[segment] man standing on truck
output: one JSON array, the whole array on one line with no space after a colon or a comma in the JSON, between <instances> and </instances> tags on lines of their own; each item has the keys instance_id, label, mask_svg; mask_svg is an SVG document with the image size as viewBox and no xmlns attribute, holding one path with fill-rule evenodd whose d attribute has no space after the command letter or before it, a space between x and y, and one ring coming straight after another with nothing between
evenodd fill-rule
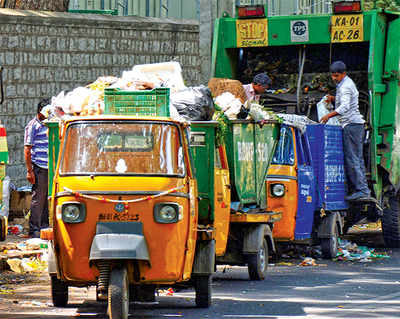
<instances>
[{"instance_id":1,"label":"man standing on truck","mask_svg":"<svg viewBox=\"0 0 400 319\"><path fill-rule=\"evenodd\" d=\"M266 89L268 89L272 82L268 75L265 73L260 73L256 75L255 75L253 79L252 83L244 85L243 86L244 89L247 97L247 100L259 102L260 98L260 95L264 93Z\"/></svg>"},{"instance_id":2,"label":"man standing on truck","mask_svg":"<svg viewBox=\"0 0 400 319\"><path fill-rule=\"evenodd\" d=\"M32 185L32 191L31 212L29 222L29 236L33 238L40 238L40 229L48 227L48 204L47 200L48 194L48 128L44 125L43 121L46 117L41 113L42 109L51 102L47 99L42 99L37 106L37 115L28 124L25 128L24 147L24 152L27 171L27 179Z\"/></svg>"},{"instance_id":3,"label":"man standing on truck","mask_svg":"<svg viewBox=\"0 0 400 319\"><path fill-rule=\"evenodd\" d=\"M350 201L364 199L370 197L370 191L366 180L365 171L365 166L363 156L364 125L365 121L359 110L358 99L359 93L354 82L346 73L347 69L345 64L341 61L337 61L331 64L330 69L332 80L337 84L336 89L336 97L329 94L326 101L331 103L335 102L335 110L321 118L320 122L325 124L331 117L337 116L343 130L344 165L349 185L350 194L345 199Z\"/></svg>"}]
</instances>

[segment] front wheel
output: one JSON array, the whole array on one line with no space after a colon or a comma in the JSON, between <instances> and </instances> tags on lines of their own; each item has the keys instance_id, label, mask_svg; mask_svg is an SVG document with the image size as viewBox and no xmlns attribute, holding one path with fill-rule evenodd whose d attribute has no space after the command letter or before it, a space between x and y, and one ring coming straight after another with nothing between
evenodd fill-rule
<instances>
[{"instance_id":1,"label":"front wheel","mask_svg":"<svg viewBox=\"0 0 400 319\"><path fill-rule=\"evenodd\" d=\"M388 195L387 201L387 205L384 210L382 220L382 230L385 246L391 248L400 248L400 198L393 193Z\"/></svg>"},{"instance_id":2,"label":"front wheel","mask_svg":"<svg viewBox=\"0 0 400 319\"><path fill-rule=\"evenodd\" d=\"M267 243L265 239L264 238L262 244L257 254L248 255L247 258L248 266L248 270L249 276L251 280L264 280L266 276L268 261L268 247Z\"/></svg>"},{"instance_id":3,"label":"front wheel","mask_svg":"<svg viewBox=\"0 0 400 319\"><path fill-rule=\"evenodd\" d=\"M129 314L129 281L126 267L112 269L110 279L108 290L108 313L110 319L127 319Z\"/></svg>"},{"instance_id":4,"label":"front wheel","mask_svg":"<svg viewBox=\"0 0 400 319\"><path fill-rule=\"evenodd\" d=\"M323 257L327 259L331 259L335 257L336 257L338 250L338 245L339 247L338 240L339 234L337 225L335 222L331 236L328 238L322 238L321 241L321 248Z\"/></svg>"},{"instance_id":5,"label":"front wheel","mask_svg":"<svg viewBox=\"0 0 400 319\"><path fill-rule=\"evenodd\" d=\"M211 302L212 298L211 297L212 293L211 282L212 282L211 275L203 275L201 276L197 276L194 278L195 298L196 306L199 308L207 308L211 306Z\"/></svg>"},{"instance_id":6,"label":"front wheel","mask_svg":"<svg viewBox=\"0 0 400 319\"><path fill-rule=\"evenodd\" d=\"M66 307L66 306L68 302L68 285L64 282L58 279L56 275L51 275L51 292L53 305L56 307Z\"/></svg>"}]
</instances>

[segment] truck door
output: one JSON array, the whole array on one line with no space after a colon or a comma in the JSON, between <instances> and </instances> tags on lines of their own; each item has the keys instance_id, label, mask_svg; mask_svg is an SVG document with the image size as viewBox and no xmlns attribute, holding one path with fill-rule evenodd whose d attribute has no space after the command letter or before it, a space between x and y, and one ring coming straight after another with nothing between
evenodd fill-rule
<instances>
[{"instance_id":1,"label":"truck door","mask_svg":"<svg viewBox=\"0 0 400 319\"><path fill-rule=\"evenodd\" d=\"M386 83L387 90L382 99L382 106L380 114L380 123L379 132L383 139L383 144L379 151L381 159L381 165L390 172L391 181L395 186L400 185L400 97L400 40L399 36L400 28L400 19L398 18L389 23L386 46L385 66L383 79Z\"/></svg>"},{"instance_id":2,"label":"truck door","mask_svg":"<svg viewBox=\"0 0 400 319\"><path fill-rule=\"evenodd\" d=\"M298 205L295 232L295 240L301 240L310 238L311 236L313 226L314 214L316 200L315 195L315 182L313 170L311 163L311 155L307 136L296 129L295 131L298 167Z\"/></svg>"}]
</instances>

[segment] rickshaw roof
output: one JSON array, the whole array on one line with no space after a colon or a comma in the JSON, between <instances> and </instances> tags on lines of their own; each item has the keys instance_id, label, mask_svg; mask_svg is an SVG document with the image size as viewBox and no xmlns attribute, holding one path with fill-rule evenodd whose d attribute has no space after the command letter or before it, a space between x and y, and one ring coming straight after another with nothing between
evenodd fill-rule
<instances>
[{"instance_id":1,"label":"rickshaw roof","mask_svg":"<svg viewBox=\"0 0 400 319\"><path fill-rule=\"evenodd\" d=\"M69 124L73 122L86 121L119 121L117 122L124 121L141 121L158 122L173 123L178 125L185 126L189 125L189 123L175 120L171 118L167 117L158 117L142 116L120 115L96 115L94 116L72 116L64 120L64 124Z\"/></svg>"}]
</instances>

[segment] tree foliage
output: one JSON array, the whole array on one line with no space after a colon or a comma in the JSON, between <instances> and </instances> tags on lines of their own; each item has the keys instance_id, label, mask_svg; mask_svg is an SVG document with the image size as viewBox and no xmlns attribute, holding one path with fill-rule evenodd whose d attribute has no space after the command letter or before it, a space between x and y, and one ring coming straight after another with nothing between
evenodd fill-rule
<instances>
[{"instance_id":1,"label":"tree foliage","mask_svg":"<svg viewBox=\"0 0 400 319\"><path fill-rule=\"evenodd\" d=\"M36 10L55 11L59 11L64 12L68 10L69 0L0 0L0 7L3 8L15 9L30 10Z\"/></svg>"},{"instance_id":2,"label":"tree foliage","mask_svg":"<svg viewBox=\"0 0 400 319\"><path fill-rule=\"evenodd\" d=\"M400 11L400 7L397 0L366 0L364 4L364 9L366 10L370 10L374 8L374 7L379 8L380 8L391 11Z\"/></svg>"}]
</instances>

